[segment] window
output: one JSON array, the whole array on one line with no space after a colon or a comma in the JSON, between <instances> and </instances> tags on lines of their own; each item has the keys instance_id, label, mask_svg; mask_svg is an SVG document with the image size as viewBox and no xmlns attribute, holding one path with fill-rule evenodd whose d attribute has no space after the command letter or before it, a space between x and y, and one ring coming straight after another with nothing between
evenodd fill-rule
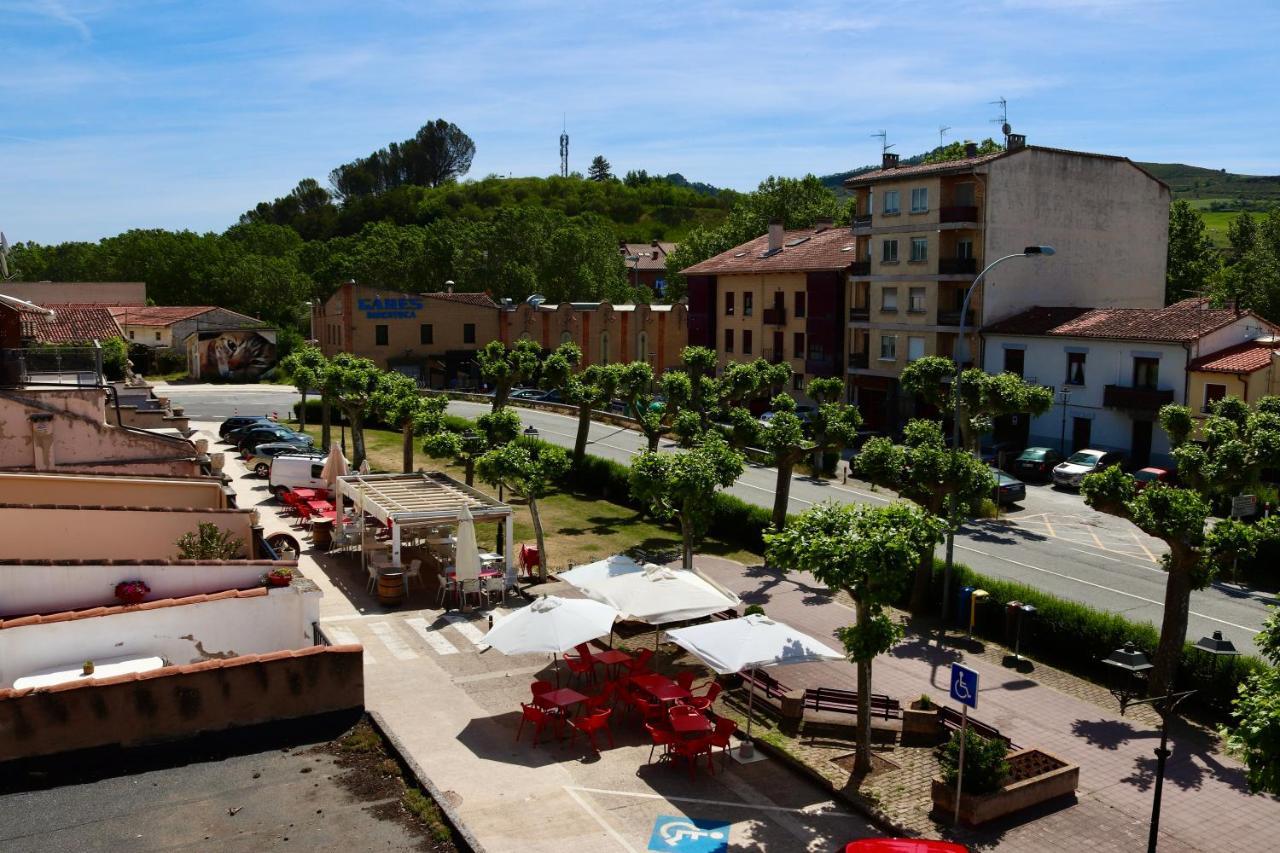
<instances>
[{"instance_id":1,"label":"window","mask_svg":"<svg viewBox=\"0 0 1280 853\"><path fill-rule=\"evenodd\" d=\"M928 260L928 239L925 237L913 237L911 240L911 253L910 260L913 262L923 262Z\"/></svg>"},{"instance_id":2,"label":"window","mask_svg":"<svg viewBox=\"0 0 1280 853\"><path fill-rule=\"evenodd\" d=\"M727 353L734 353L734 329L724 329L724 351Z\"/></svg>"},{"instance_id":3,"label":"window","mask_svg":"<svg viewBox=\"0 0 1280 853\"><path fill-rule=\"evenodd\" d=\"M389 329L387 325L380 324L375 326L375 344L378 346L387 346L389 341Z\"/></svg>"},{"instance_id":4,"label":"window","mask_svg":"<svg viewBox=\"0 0 1280 853\"><path fill-rule=\"evenodd\" d=\"M908 346L907 361L913 361L924 357L925 343L924 337L920 336L908 336Z\"/></svg>"},{"instance_id":5,"label":"window","mask_svg":"<svg viewBox=\"0 0 1280 853\"><path fill-rule=\"evenodd\" d=\"M796 372L793 376L793 390L800 391L804 391L804 375Z\"/></svg>"},{"instance_id":6,"label":"window","mask_svg":"<svg viewBox=\"0 0 1280 853\"><path fill-rule=\"evenodd\" d=\"M1004 349L1004 355L1003 372L1014 374L1022 378L1024 374L1025 350L1019 349Z\"/></svg>"},{"instance_id":7,"label":"window","mask_svg":"<svg viewBox=\"0 0 1280 853\"><path fill-rule=\"evenodd\" d=\"M1204 387L1204 402L1202 408L1202 412L1207 413L1211 412L1213 404L1223 399L1226 395L1226 386L1222 384L1206 384Z\"/></svg>"},{"instance_id":8,"label":"window","mask_svg":"<svg viewBox=\"0 0 1280 853\"><path fill-rule=\"evenodd\" d=\"M158 341L157 342L161 340L161 331L157 331L153 334L155 334L155 341Z\"/></svg>"},{"instance_id":9,"label":"window","mask_svg":"<svg viewBox=\"0 0 1280 853\"><path fill-rule=\"evenodd\" d=\"M420 344L425 345L429 345L433 344L433 328L432 324L420 324Z\"/></svg>"},{"instance_id":10,"label":"window","mask_svg":"<svg viewBox=\"0 0 1280 853\"><path fill-rule=\"evenodd\" d=\"M928 188L915 188L911 190L911 213L927 212L928 208Z\"/></svg>"},{"instance_id":11,"label":"window","mask_svg":"<svg viewBox=\"0 0 1280 853\"><path fill-rule=\"evenodd\" d=\"M973 259L973 244L972 240L965 239L963 240L958 240L956 244L956 258L961 259Z\"/></svg>"},{"instance_id":12,"label":"window","mask_svg":"<svg viewBox=\"0 0 1280 853\"><path fill-rule=\"evenodd\" d=\"M323 474L324 464L313 464L311 467L311 480L323 480Z\"/></svg>"},{"instance_id":13,"label":"window","mask_svg":"<svg viewBox=\"0 0 1280 853\"><path fill-rule=\"evenodd\" d=\"M135 332L131 329L128 333L130 340L134 340L135 338Z\"/></svg>"},{"instance_id":14,"label":"window","mask_svg":"<svg viewBox=\"0 0 1280 853\"><path fill-rule=\"evenodd\" d=\"M880 360L891 361L896 361L896 335L880 335Z\"/></svg>"},{"instance_id":15,"label":"window","mask_svg":"<svg viewBox=\"0 0 1280 853\"><path fill-rule=\"evenodd\" d=\"M882 263L898 263L898 241L887 239L882 241Z\"/></svg>"},{"instance_id":16,"label":"window","mask_svg":"<svg viewBox=\"0 0 1280 853\"><path fill-rule=\"evenodd\" d=\"M797 332L793 334L793 358L804 358L805 354L805 333Z\"/></svg>"},{"instance_id":17,"label":"window","mask_svg":"<svg viewBox=\"0 0 1280 853\"><path fill-rule=\"evenodd\" d=\"M735 294L731 291L727 291L725 294L725 306L724 311L725 315L733 315L735 312Z\"/></svg>"},{"instance_id":18,"label":"window","mask_svg":"<svg viewBox=\"0 0 1280 853\"><path fill-rule=\"evenodd\" d=\"M796 292L794 295L794 315L797 319L806 317L807 307L807 294L804 292Z\"/></svg>"},{"instance_id":19,"label":"window","mask_svg":"<svg viewBox=\"0 0 1280 853\"><path fill-rule=\"evenodd\" d=\"M742 315L745 317L753 315L753 294L750 292L743 292L743 306Z\"/></svg>"},{"instance_id":20,"label":"window","mask_svg":"<svg viewBox=\"0 0 1280 853\"><path fill-rule=\"evenodd\" d=\"M1133 365L1133 388L1155 390L1158 385L1159 359L1148 357L1135 357Z\"/></svg>"},{"instance_id":21,"label":"window","mask_svg":"<svg viewBox=\"0 0 1280 853\"><path fill-rule=\"evenodd\" d=\"M1085 373L1086 353L1082 352L1067 352L1067 369L1065 383L1072 385L1085 385Z\"/></svg>"},{"instance_id":22,"label":"window","mask_svg":"<svg viewBox=\"0 0 1280 853\"><path fill-rule=\"evenodd\" d=\"M897 296L897 288L891 287L887 287L882 290L882 303L881 310L885 312L896 312L898 309Z\"/></svg>"},{"instance_id":23,"label":"window","mask_svg":"<svg viewBox=\"0 0 1280 853\"><path fill-rule=\"evenodd\" d=\"M909 287L909 298L908 313L925 313L926 309L926 289L923 287Z\"/></svg>"},{"instance_id":24,"label":"window","mask_svg":"<svg viewBox=\"0 0 1280 853\"><path fill-rule=\"evenodd\" d=\"M886 190L884 193L883 213L887 215L895 215L900 213L899 191L895 190Z\"/></svg>"},{"instance_id":25,"label":"window","mask_svg":"<svg viewBox=\"0 0 1280 853\"><path fill-rule=\"evenodd\" d=\"M476 342L476 327L474 323L468 323L463 325L463 337L464 343L473 344Z\"/></svg>"},{"instance_id":26,"label":"window","mask_svg":"<svg viewBox=\"0 0 1280 853\"><path fill-rule=\"evenodd\" d=\"M752 354L753 344L753 335L752 330L744 328L742 338L742 354Z\"/></svg>"}]
</instances>

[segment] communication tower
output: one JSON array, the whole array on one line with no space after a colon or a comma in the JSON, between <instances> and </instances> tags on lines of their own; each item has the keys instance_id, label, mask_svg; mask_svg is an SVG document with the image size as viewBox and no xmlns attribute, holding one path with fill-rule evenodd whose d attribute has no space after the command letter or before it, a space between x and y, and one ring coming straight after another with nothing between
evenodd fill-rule
<instances>
[{"instance_id":1,"label":"communication tower","mask_svg":"<svg viewBox=\"0 0 1280 853\"><path fill-rule=\"evenodd\" d=\"M560 171L561 177L567 178L569 174L569 137L567 133L567 126L562 123L562 133L560 136Z\"/></svg>"}]
</instances>

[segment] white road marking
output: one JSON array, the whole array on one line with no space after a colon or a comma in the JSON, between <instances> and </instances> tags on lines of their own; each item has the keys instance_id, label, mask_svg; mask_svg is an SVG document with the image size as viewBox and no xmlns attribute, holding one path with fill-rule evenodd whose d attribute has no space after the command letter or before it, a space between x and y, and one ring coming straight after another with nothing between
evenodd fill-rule
<instances>
[{"instance_id":1,"label":"white road marking","mask_svg":"<svg viewBox=\"0 0 1280 853\"><path fill-rule=\"evenodd\" d=\"M396 659L403 661L417 659L418 655L393 628L387 621L370 623L369 627L388 649Z\"/></svg>"},{"instance_id":2,"label":"white road marking","mask_svg":"<svg viewBox=\"0 0 1280 853\"><path fill-rule=\"evenodd\" d=\"M728 801L647 793L594 788L577 786L564 786L566 791L587 793L644 799L660 800L674 802L686 802L706 805L745 808L756 810L824 817L838 817L847 818L856 816L848 812L840 811L817 811L816 809L829 806L834 809L839 807L833 802L828 801L803 808L796 808L745 802Z\"/></svg>"},{"instance_id":3,"label":"white road marking","mask_svg":"<svg viewBox=\"0 0 1280 853\"><path fill-rule=\"evenodd\" d=\"M442 616L467 639L477 646L482 651L489 647L483 641L484 632L480 631L473 623L459 613L449 612Z\"/></svg>"},{"instance_id":4,"label":"white road marking","mask_svg":"<svg viewBox=\"0 0 1280 853\"><path fill-rule=\"evenodd\" d=\"M342 626L330 625L323 622L322 629L333 642L338 645L359 644L364 647L363 660L364 665L373 665L377 663L375 656L370 652L366 644L360 643L355 633L348 628Z\"/></svg>"},{"instance_id":5,"label":"white road marking","mask_svg":"<svg viewBox=\"0 0 1280 853\"><path fill-rule=\"evenodd\" d=\"M622 849L633 853L637 853L636 849L577 793L574 788L565 785L564 789L569 796L576 801L579 805L589 816L593 818L602 829L619 844Z\"/></svg>"},{"instance_id":6,"label":"white road marking","mask_svg":"<svg viewBox=\"0 0 1280 853\"><path fill-rule=\"evenodd\" d=\"M1129 567L1142 569L1160 574L1165 574L1164 570L1155 566L1129 562L1103 554L1093 554L1092 552L1073 547L1069 549L1088 555L1100 557ZM1138 555L1131 555L1136 558ZM1110 550L1104 548L1100 550Z\"/></svg>"},{"instance_id":7,"label":"white road marking","mask_svg":"<svg viewBox=\"0 0 1280 853\"><path fill-rule=\"evenodd\" d=\"M404 620L408 626L426 642L437 654L442 655L458 654L459 650L446 638L439 632L429 627L427 621L420 617L413 617Z\"/></svg>"}]
</instances>

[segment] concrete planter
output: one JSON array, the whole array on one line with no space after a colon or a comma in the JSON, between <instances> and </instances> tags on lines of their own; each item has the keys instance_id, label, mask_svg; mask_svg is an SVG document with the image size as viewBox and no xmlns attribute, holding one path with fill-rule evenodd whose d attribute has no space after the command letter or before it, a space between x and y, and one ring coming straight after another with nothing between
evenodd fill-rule
<instances>
[{"instance_id":1,"label":"concrete planter","mask_svg":"<svg viewBox=\"0 0 1280 853\"><path fill-rule=\"evenodd\" d=\"M941 738L942 728L935 705L927 709L916 708L913 702L913 707L903 709L902 726L902 739L904 743L921 744L936 744Z\"/></svg>"},{"instance_id":2,"label":"concrete planter","mask_svg":"<svg viewBox=\"0 0 1280 853\"><path fill-rule=\"evenodd\" d=\"M985 794L961 794L959 819L968 826L976 826L1056 798L1073 795L1078 785L1080 768L1039 750L1029 749L1011 753L1008 758L1011 769L1010 780L996 792ZM932 800L937 811L950 816L955 807L955 789L936 777L932 782Z\"/></svg>"}]
</instances>

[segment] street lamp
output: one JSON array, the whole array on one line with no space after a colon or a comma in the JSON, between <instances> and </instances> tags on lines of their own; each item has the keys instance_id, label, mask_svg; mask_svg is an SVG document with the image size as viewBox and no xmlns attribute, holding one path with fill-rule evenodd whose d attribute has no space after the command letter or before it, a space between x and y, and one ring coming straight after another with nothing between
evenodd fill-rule
<instances>
[{"instance_id":1,"label":"street lamp","mask_svg":"<svg viewBox=\"0 0 1280 853\"><path fill-rule=\"evenodd\" d=\"M1164 776L1167 759L1171 753L1167 746L1169 720L1180 703L1193 694L1194 690L1169 693L1160 697L1138 698L1145 686L1145 674L1154 667L1144 653L1136 649L1132 642L1127 642L1123 648L1112 652L1103 662L1124 674L1110 692L1117 698L1123 717L1129 704L1148 704L1161 716L1161 739L1159 747L1155 749L1157 763L1153 802L1147 847L1148 853L1155 853L1157 846Z\"/></svg>"},{"instance_id":2,"label":"street lamp","mask_svg":"<svg viewBox=\"0 0 1280 853\"><path fill-rule=\"evenodd\" d=\"M975 278L967 290L961 307L959 327L953 357L955 368L952 387L953 403L953 433L952 451L960 450L960 407L959 383L963 363L959 355L959 349L964 346L965 321L972 294L990 270L1003 262L1016 258L1054 255L1054 247L1043 245L1025 246L1024 251L1000 257L986 266ZM953 572L955 512L954 499L948 498L948 524L943 592L942 617L945 625L949 610L949 594Z\"/></svg>"},{"instance_id":3,"label":"street lamp","mask_svg":"<svg viewBox=\"0 0 1280 853\"><path fill-rule=\"evenodd\" d=\"M638 290L638 264L642 257L638 254L624 256L624 260L628 262L632 263L633 281L633 289Z\"/></svg>"}]
</instances>

